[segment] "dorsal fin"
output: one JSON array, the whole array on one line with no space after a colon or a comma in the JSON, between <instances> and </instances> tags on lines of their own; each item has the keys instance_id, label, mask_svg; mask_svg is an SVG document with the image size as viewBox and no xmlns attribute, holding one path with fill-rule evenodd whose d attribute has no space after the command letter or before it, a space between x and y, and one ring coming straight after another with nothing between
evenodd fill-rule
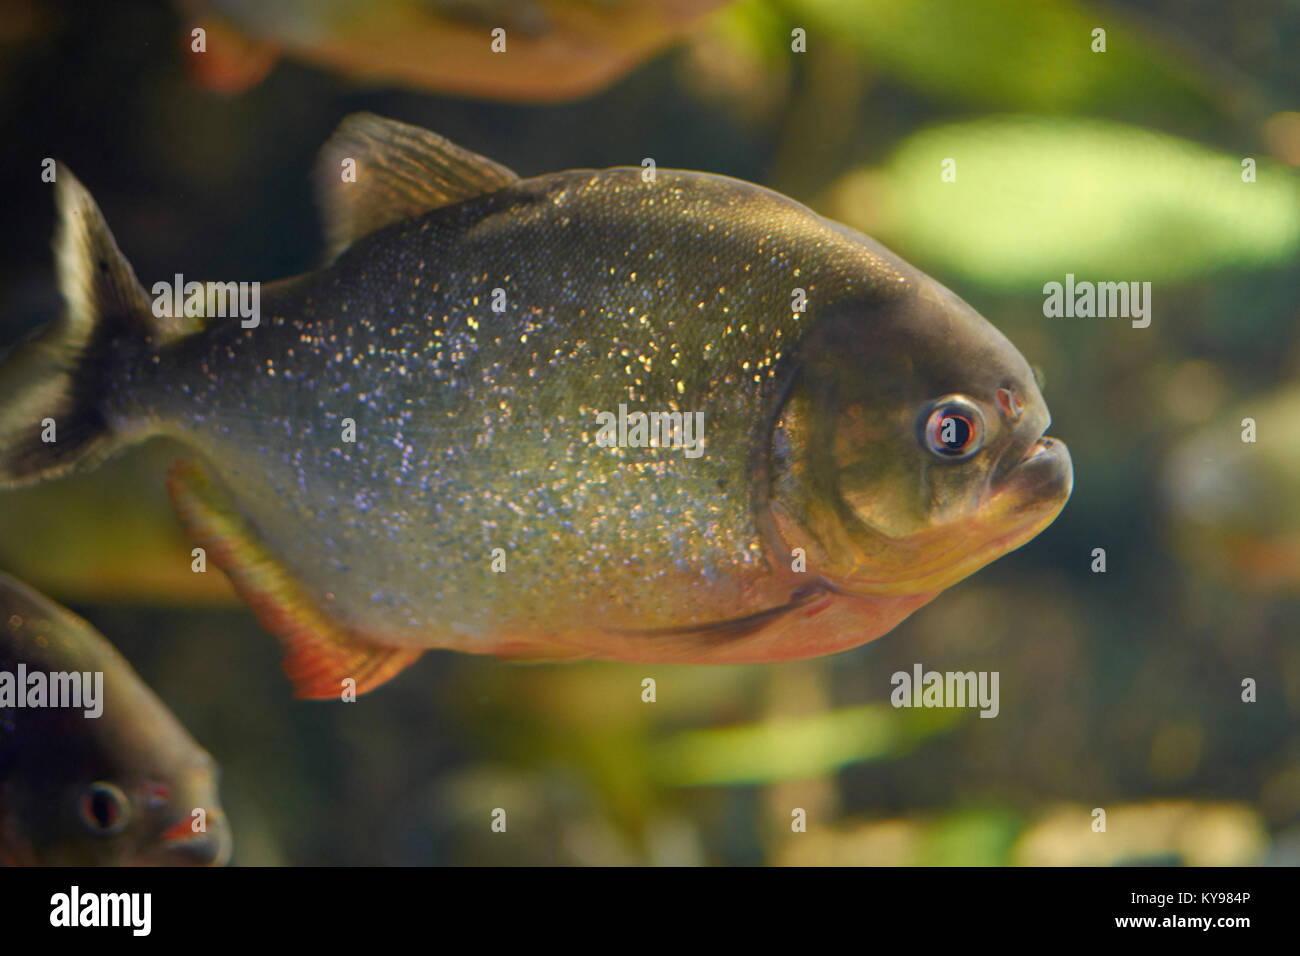
<instances>
[{"instance_id":1,"label":"dorsal fin","mask_svg":"<svg viewBox=\"0 0 1300 956\"><path fill-rule=\"evenodd\" d=\"M510 169L462 148L425 129L366 113L355 113L345 118L321 151L317 168L317 189L331 260L357 239L387 225L417 216L430 210L495 191L519 179ZM355 160L355 181L344 181L344 161Z\"/></svg>"}]
</instances>

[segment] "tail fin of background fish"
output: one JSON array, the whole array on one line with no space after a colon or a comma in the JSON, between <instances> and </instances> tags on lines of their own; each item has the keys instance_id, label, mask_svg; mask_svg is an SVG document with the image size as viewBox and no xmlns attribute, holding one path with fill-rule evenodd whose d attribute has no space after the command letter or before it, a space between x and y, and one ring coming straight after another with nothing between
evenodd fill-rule
<instances>
[{"instance_id":1,"label":"tail fin of background fish","mask_svg":"<svg viewBox=\"0 0 1300 956\"><path fill-rule=\"evenodd\" d=\"M71 172L61 165L56 168L55 187L59 221L54 244L59 284L65 303L61 316L0 359L0 487L28 484L103 458L116 444L102 407L105 390L111 381L111 366L122 340L137 339L141 346L175 337L172 319L155 319L148 296L117 245L93 198Z\"/></svg>"}]
</instances>

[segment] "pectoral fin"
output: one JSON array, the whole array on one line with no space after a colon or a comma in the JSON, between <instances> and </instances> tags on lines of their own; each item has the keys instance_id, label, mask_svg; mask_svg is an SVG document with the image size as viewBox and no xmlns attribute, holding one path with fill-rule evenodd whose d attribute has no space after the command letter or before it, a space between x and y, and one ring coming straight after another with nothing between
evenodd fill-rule
<instances>
[{"instance_id":1,"label":"pectoral fin","mask_svg":"<svg viewBox=\"0 0 1300 956\"><path fill-rule=\"evenodd\" d=\"M381 685L415 661L423 650L381 645L328 618L262 544L255 533L199 465L184 459L177 461L170 472L169 488L175 507L189 536L228 577L239 596L253 609L262 625L282 642L287 652L282 665L299 698L325 699L341 697L347 678L354 680L358 695Z\"/></svg>"}]
</instances>

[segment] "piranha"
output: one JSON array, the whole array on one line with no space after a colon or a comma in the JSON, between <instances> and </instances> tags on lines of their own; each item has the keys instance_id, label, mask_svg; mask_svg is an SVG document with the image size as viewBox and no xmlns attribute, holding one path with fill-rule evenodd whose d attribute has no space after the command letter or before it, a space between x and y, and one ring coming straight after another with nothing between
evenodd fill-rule
<instances>
[{"instance_id":1,"label":"piranha","mask_svg":"<svg viewBox=\"0 0 1300 956\"><path fill-rule=\"evenodd\" d=\"M1051 419L1028 363L973 307L875 242L765 188L717 175L645 167L566 171L527 179L424 130L362 113L347 118L323 150L317 175L333 260L320 270L260 288L260 314L241 319L199 282L177 313L173 281L159 282L151 304L89 195L66 168L58 167L56 260L67 307L60 320L0 365L0 485L19 485L59 474L152 435L168 435L195 450L171 469L170 494L191 537L286 647L285 667L300 697L327 697L376 687L434 647L520 659L712 663L771 662L833 653L879 637L949 586L1040 533L1063 508L1073 483L1066 446L1044 435ZM691 418L691 454L675 425Z\"/></svg>"},{"instance_id":2,"label":"piranha","mask_svg":"<svg viewBox=\"0 0 1300 956\"><path fill-rule=\"evenodd\" d=\"M177 0L191 28L204 30L203 50L198 51L190 28L184 34L187 61L200 85L221 92L236 93L261 82L281 55L370 81L380 80L447 94L520 102L560 102L596 93L690 31L726 0L276 0Z\"/></svg>"},{"instance_id":3,"label":"piranha","mask_svg":"<svg viewBox=\"0 0 1300 956\"><path fill-rule=\"evenodd\" d=\"M217 765L103 636L88 623L8 575L0 574L0 865L222 865L232 850L230 830L217 798Z\"/></svg>"}]
</instances>

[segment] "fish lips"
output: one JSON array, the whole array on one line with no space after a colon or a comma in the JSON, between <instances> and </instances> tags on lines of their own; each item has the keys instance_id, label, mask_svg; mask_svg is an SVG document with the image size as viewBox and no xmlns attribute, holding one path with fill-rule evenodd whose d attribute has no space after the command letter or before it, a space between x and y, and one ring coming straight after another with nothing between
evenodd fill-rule
<instances>
[{"instance_id":1,"label":"fish lips","mask_svg":"<svg viewBox=\"0 0 1300 956\"><path fill-rule=\"evenodd\" d=\"M1019 459L1008 455L1013 464L999 476L994 487L995 496L1015 501L1015 511L1037 510L1054 506L1058 512L1072 493L1073 481L1072 459L1065 442L1043 435L1033 442Z\"/></svg>"},{"instance_id":2,"label":"fish lips","mask_svg":"<svg viewBox=\"0 0 1300 956\"><path fill-rule=\"evenodd\" d=\"M155 848L139 861L147 865L176 866L223 866L230 858L233 843L231 831L221 811L209 809L206 813L206 830L202 832L193 832L191 817L187 815L160 834Z\"/></svg>"}]
</instances>

